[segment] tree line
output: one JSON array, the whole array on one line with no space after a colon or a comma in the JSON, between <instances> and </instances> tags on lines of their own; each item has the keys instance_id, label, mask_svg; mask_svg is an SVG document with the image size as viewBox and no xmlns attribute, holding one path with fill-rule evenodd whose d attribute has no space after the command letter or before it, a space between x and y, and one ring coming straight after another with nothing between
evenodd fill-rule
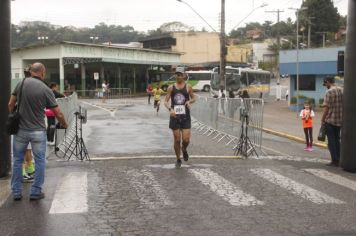
<instances>
[{"instance_id":1,"label":"tree line","mask_svg":"<svg viewBox=\"0 0 356 236\"><path fill-rule=\"evenodd\" d=\"M133 26L109 25L101 23L92 28L77 28L70 26L56 26L46 22L36 21L38 22L26 22L19 25L12 25L12 47L17 48L42 43L47 43L65 41L70 41L86 43L126 43L133 42L148 36L154 36L169 32L180 31L207 31L204 29L198 30L193 27L184 24L180 22L170 22L162 24L159 28L145 32L136 31ZM342 40L335 39L335 35L340 28L346 28L346 16L341 16L331 0L305 0L301 5L307 9L300 12L300 25L298 34L301 38L300 42L306 44L309 29L312 47L317 47L322 45L323 41L323 37L322 33L326 34L327 44L344 44ZM296 22L289 19L275 23L267 20L263 23L255 22L251 22L242 27L233 30L226 36L234 41L238 43L247 43L256 40L263 40L269 38L276 38L278 32L281 37L285 39L280 46L284 49L293 48L296 44ZM247 32L252 30L259 31L261 35L256 39L249 38ZM45 37L40 40L39 37ZM276 44L270 47L276 47Z\"/></svg>"}]
</instances>

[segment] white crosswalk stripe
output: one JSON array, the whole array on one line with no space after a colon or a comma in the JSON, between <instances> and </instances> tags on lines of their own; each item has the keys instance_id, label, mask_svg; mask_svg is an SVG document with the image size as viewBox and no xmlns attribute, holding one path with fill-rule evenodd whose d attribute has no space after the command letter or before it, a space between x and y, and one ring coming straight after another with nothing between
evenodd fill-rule
<instances>
[{"instance_id":1,"label":"white crosswalk stripe","mask_svg":"<svg viewBox=\"0 0 356 236\"><path fill-rule=\"evenodd\" d=\"M88 187L87 180L87 172L72 172L65 176L62 181L55 193L49 213L52 214L77 213L83 213L88 211L87 196L87 192Z\"/></svg>"},{"instance_id":2,"label":"white crosswalk stripe","mask_svg":"<svg viewBox=\"0 0 356 236\"><path fill-rule=\"evenodd\" d=\"M157 182L153 175L149 170L145 169L140 170L132 169L127 172L128 178L129 181L134 188L142 204L146 206L151 209L157 209L166 206L174 205L173 204L168 197L166 192L162 189L161 185Z\"/></svg>"},{"instance_id":3,"label":"white crosswalk stripe","mask_svg":"<svg viewBox=\"0 0 356 236\"><path fill-rule=\"evenodd\" d=\"M264 203L258 200L253 196L244 192L232 183L209 169L189 169L188 171L194 175L200 182L207 186L215 193L229 203L234 206L244 206L263 205Z\"/></svg>"},{"instance_id":4,"label":"white crosswalk stripe","mask_svg":"<svg viewBox=\"0 0 356 236\"><path fill-rule=\"evenodd\" d=\"M294 194L312 202L318 204L343 204L344 202L340 200L327 195L306 185L297 182L289 178L279 174L269 169L258 168L256 169L251 169L250 171L255 174L262 178L287 190Z\"/></svg>"},{"instance_id":5,"label":"white crosswalk stripe","mask_svg":"<svg viewBox=\"0 0 356 236\"><path fill-rule=\"evenodd\" d=\"M324 179L328 181L342 186L352 190L355 191L356 191L356 182L341 176L327 171L322 169L305 169L303 170L314 175L320 178Z\"/></svg>"}]
</instances>

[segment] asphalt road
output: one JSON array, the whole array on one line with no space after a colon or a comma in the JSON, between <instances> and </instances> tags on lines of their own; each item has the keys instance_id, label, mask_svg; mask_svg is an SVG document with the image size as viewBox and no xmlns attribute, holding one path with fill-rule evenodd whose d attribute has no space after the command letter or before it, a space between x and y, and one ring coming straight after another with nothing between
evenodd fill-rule
<instances>
[{"instance_id":1,"label":"asphalt road","mask_svg":"<svg viewBox=\"0 0 356 236\"><path fill-rule=\"evenodd\" d=\"M144 99L135 99L131 105L96 104L96 107L86 104L88 111L88 122L84 127L84 136L92 161L62 161L53 155L50 156L47 167L45 188L46 198L38 202L30 202L27 195L30 184L25 184L24 199L16 203L9 196L0 208L0 235L334 235L356 235L356 213L355 206L356 176L336 168L324 166L329 160L327 150L317 148L312 152L303 151L304 145L270 135L264 135L262 151L258 151L261 156L244 159L232 158L233 152L232 147L214 141L193 130L192 139L189 152L192 157L179 169L174 168L174 161L171 132L168 128L168 113L163 110L157 117L152 107L147 105Z\"/></svg>"}]
</instances>

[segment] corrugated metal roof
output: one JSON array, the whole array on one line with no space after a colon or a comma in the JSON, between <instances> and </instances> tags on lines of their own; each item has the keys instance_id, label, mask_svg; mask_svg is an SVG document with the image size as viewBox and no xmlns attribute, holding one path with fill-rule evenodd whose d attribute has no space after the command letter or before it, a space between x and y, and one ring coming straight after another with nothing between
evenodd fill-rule
<instances>
[{"instance_id":1,"label":"corrugated metal roof","mask_svg":"<svg viewBox=\"0 0 356 236\"><path fill-rule=\"evenodd\" d=\"M85 46L92 47L109 48L116 49L123 49L141 51L152 52L168 54L175 54L182 55L182 53L178 52L167 51L150 49L141 48L137 48L113 45L94 44L90 43L73 42L69 41L61 41L63 42L58 42L43 44L39 44L27 46L19 48L14 48L10 51L14 52L23 50L41 48L51 46L62 45L67 44L65 45L70 45Z\"/></svg>"}]
</instances>

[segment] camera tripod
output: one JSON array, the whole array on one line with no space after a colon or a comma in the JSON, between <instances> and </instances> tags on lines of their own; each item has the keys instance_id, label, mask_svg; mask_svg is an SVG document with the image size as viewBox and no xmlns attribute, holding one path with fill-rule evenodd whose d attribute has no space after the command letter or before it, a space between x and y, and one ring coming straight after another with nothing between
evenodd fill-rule
<instances>
[{"instance_id":1,"label":"camera tripod","mask_svg":"<svg viewBox=\"0 0 356 236\"><path fill-rule=\"evenodd\" d=\"M82 132L83 128L82 126L86 121L86 111L83 115L80 108L79 112L74 112L75 118L75 125L70 129L68 135L66 130L65 132L65 138L60 146L55 148L56 155L58 156L56 152L60 151L64 153L63 158L67 158L67 160L71 160L70 159L73 155L75 156L77 160L90 160L90 156L89 155L83 139Z\"/></svg>"},{"instance_id":2,"label":"camera tripod","mask_svg":"<svg viewBox=\"0 0 356 236\"><path fill-rule=\"evenodd\" d=\"M241 132L240 137L237 143L233 149L234 151L235 156L241 155L246 158L251 155L254 154L258 157L257 151L256 150L253 144L249 138L248 135L249 117L248 112L244 109L242 109L240 114L241 126Z\"/></svg>"}]
</instances>

